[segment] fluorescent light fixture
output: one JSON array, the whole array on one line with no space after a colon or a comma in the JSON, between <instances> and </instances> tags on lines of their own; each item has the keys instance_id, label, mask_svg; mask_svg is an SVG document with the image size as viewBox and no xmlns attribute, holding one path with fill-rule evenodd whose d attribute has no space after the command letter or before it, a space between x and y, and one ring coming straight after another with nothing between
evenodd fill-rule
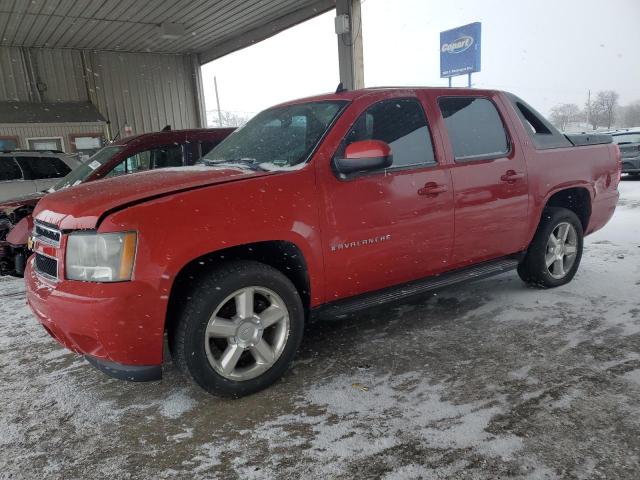
<instances>
[{"instance_id":1,"label":"fluorescent light fixture","mask_svg":"<svg viewBox=\"0 0 640 480\"><path fill-rule=\"evenodd\" d=\"M186 33L186 29L185 25L177 23L163 22L159 27L159 34L160 38L168 40L175 40L185 35Z\"/></svg>"}]
</instances>

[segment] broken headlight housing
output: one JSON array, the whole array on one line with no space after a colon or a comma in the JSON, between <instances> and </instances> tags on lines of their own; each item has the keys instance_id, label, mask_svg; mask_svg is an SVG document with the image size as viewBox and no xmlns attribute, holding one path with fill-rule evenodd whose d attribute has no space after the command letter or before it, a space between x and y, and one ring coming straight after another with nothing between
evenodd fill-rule
<instances>
[{"instance_id":1,"label":"broken headlight housing","mask_svg":"<svg viewBox=\"0 0 640 480\"><path fill-rule=\"evenodd\" d=\"M65 268L66 278L72 280L95 282L114 282L127 281L131 279L134 265L137 242L137 234L133 232L119 233L111 233L79 232L70 234L67 241Z\"/></svg>"}]
</instances>

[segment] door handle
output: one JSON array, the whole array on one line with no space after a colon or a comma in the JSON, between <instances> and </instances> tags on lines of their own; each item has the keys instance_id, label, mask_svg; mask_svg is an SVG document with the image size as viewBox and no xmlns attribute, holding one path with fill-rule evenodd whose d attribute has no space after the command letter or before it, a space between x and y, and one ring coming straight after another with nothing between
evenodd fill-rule
<instances>
[{"instance_id":1,"label":"door handle","mask_svg":"<svg viewBox=\"0 0 640 480\"><path fill-rule=\"evenodd\" d=\"M438 184L434 182L427 182L423 187L418 190L418 195L430 197L434 197L440 194L448 191L448 187L446 185Z\"/></svg>"},{"instance_id":2,"label":"door handle","mask_svg":"<svg viewBox=\"0 0 640 480\"><path fill-rule=\"evenodd\" d=\"M518 172L514 170L508 170L505 174L500 177L500 180L507 183L515 183L517 180L524 179L524 173Z\"/></svg>"}]
</instances>

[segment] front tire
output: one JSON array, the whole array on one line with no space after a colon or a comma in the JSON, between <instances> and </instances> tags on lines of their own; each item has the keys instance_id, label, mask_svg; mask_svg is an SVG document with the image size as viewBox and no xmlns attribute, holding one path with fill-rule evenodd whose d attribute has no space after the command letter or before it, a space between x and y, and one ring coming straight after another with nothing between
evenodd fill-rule
<instances>
[{"instance_id":1,"label":"front tire","mask_svg":"<svg viewBox=\"0 0 640 480\"><path fill-rule=\"evenodd\" d=\"M302 338L304 327L304 311L301 299L295 287L287 277L272 267L253 261L235 261L217 267L195 284L189 293L189 298L183 307L176 327L170 336L171 350L177 366L205 390L218 396L240 397L254 393L271 385L283 375L291 364Z\"/></svg>"},{"instance_id":2,"label":"front tire","mask_svg":"<svg viewBox=\"0 0 640 480\"><path fill-rule=\"evenodd\" d=\"M578 217L573 211L558 207L547 207L543 212L541 221L524 259L518 268L518 274L523 281L529 284L543 288L553 288L566 284L572 280L579 266L583 250L583 227Z\"/></svg>"}]
</instances>

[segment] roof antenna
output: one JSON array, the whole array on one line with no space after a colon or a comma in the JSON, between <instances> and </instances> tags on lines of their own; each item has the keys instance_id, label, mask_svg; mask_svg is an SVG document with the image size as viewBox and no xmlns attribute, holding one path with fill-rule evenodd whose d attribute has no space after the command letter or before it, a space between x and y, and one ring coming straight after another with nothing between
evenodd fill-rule
<instances>
[{"instance_id":1,"label":"roof antenna","mask_svg":"<svg viewBox=\"0 0 640 480\"><path fill-rule=\"evenodd\" d=\"M347 90L344 86L342 82L340 82L335 92L337 94L347 91Z\"/></svg>"},{"instance_id":2,"label":"roof antenna","mask_svg":"<svg viewBox=\"0 0 640 480\"><path fill-rule=\"evenodd\" d=\"M172 129L171 125L167 124L169 125L167 125L160 131L163 132L171 131Z\"/></svg>"}]
</instances>

